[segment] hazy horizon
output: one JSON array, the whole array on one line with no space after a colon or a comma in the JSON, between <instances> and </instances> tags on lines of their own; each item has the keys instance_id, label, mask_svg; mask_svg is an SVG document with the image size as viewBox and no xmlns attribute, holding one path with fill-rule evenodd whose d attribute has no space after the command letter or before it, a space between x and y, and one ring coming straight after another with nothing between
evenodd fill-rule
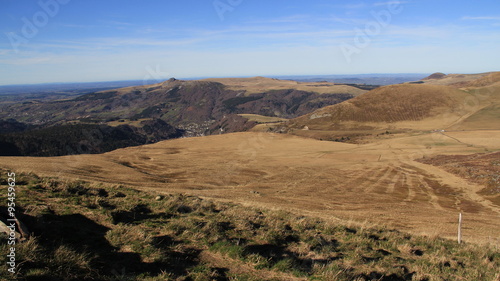
<instances>
[{"instance_id":1,"label":"hazy horizon","mask_svg":"<svg viewBox=\"0 0 500 281\"><path fill-rule=\"evenodd\" d=\"M296 79L309 79L336 78L340 79L351 78L356 78L369 77L373 78L378 77L388 77L393 76L397 77L402 76L410 76L429 75L432 73L360 73L358 74L330 74L308 75L270 75L240 76L222 76L184 77L168 77L156 80L154 79L147 80L148 84L153 84L173 78L179 80L197 80L215 78L243 78L262 77L280 79L284 80L289 79L293 80ZM76 84L90 84L109 83L132 82L144 83L144 79L126 79L122 80L113 80L91 81L78 81L58 82L58 81L38 83L12 84L0 84L0 87L19 86L53 85Z\"/></svg>"}]
</instances>

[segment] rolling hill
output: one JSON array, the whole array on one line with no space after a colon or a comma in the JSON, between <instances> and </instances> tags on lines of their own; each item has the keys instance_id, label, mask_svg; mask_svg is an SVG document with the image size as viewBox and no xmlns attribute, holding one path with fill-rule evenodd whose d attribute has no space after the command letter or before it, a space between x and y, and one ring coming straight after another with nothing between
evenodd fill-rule
<instances>
[{"instance_id":1,"label":"rolling hill","mask_svg":"<svg viewBox=\"0 0 500 281\"><path fill-rule=\"evenodd\" d=\"M263 116L257 119L274 118L278 120L297 117L322 107L338 103L365 92L365 90L350 86L327 83L302 83L259 77L185 81L173 79L158 84L128 87L85 94L80 96L56 100L42 100L36 99L10 104L3 104L0 113L0 123L2 130L0 141L3 145L0 155L37 156L51 156L80 153L100 153L122 147L145 144L180 136L198 136L243 131L247 131L258 123L248 116ZM95 137L87 137L89 131L99 132L97 142ZM1 118L10 119L2 123ZM147 123L156 124L150 127ZM18 131L23 126L23 132Z\"/></svg>"},{"instance_id":2,"label":"rolling hill","mask_svg":"<svg viewBox=\"0 0 500 281\"><path fill-rule=\"evenodd\" d=\"M491 72L475 74L446 74L437 72L419 81L409 83L417 83L433 85L442 85L451 86L457 88L465 88L484 87L493 85L500 82L500 72Z\"/></svg>"},{"instance_id":3,"label":"rolling hill","mask_svg":"<svg viewBox=\"0 0 500 281\"><path fill-rule=\"evenodd\" d=\"M364 93L367 91L355 86L325 82L299 82L291 80L284 80L261 77L254 77L250 78L215 78L205 79L202 81L208 81L222 83L232 90L239 91L244 90L246 95L264 92L270 90L282 90L293 89L310 92L315 92L323 94L332 94L336 93L341 94L347 93L356 96Z\"/></svg>"},{"instance_id":4,"label":"rolling hill","mask_svg":"<svg viewBox=\"0 0 500 281\"><path fill-rule=\"evenodd\" d=\"M325 107L300 117L291 120L283 130L304 136L323 137L330 135L347 134L368 134L383 131L456 129L500 129L500 123L498 119L500 115L500 92L499 81L500 73L489 73L480 75L464 76L461 81L455 75L449 76L444 76L436 74L418 84L410 83L381 87L339 104ZM448 79L449 86L427 81L441 81ZM457 88L458 84L468 87Z\"/></svg>"},{"instance_id":5,"label":"rolling hill","mask_svg":"<svg viewBox=\"0 0 500 281\"><path fill-rule=\"evenodd\" d=\"M75 121L83 123L90 122L106 122L124 119L158 118L174 126L192 132L193 135L217 133L222 129L227 132L245 130L253 125L245 126L245 119L235 114L256 114L273 117L294 118L325 106L335 104L365 92L366 91L350 86L319 83L301 83L257 77L242 79L230 79L187 81L172 79L159 84L129 87L87 94L75 98L46 102L32 101L6 106L0 114L0 118L13 118L20 122L35 124L57 124ZM240 122L227 122L227 115Z\"/></svg>"}]
</instances>

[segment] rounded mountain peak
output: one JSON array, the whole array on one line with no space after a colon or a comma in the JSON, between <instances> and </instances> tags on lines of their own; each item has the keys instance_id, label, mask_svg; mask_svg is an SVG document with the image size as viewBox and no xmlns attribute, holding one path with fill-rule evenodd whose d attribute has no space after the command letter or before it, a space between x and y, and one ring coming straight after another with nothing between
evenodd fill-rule
<instances>
[{"instance_id":1,"label":"rounded mountain peak","mask_svg":"<svg viewBox=\"0 0 500 281\"><path fill-rule=\"evenodd\" d=\"M421 80L441 79L442 79L446 77L447 75L443 73L439 72L435 72L437 73L434 73L427 77Z\"/></svg>"}]
</instances>

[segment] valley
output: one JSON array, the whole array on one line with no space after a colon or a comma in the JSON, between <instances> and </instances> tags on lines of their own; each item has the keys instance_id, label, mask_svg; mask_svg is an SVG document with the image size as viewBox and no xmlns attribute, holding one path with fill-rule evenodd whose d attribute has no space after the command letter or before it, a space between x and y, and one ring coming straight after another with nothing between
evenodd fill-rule
<instances>
[{"instance_id":1,"label":"valley","mask_svg":"<svg viewBox=\"0 0 500 281\"><path fill-rule=\"evenodd\" d=\"M0 104L0 125L2 129L0 155L33 156L50 156L86 153L95 154L129 146L146 144L178 137L189 137L225 133L247 131L260 122L242 116L248 114L281 120L297 117L327 105L336 104L366 92L361 85L357 87L330 83L289 81L260 77L252 78L236 78L183 81L173 78L158 84L128 87L90 93L68 98L43 100L35 99L14 103ZM94 138L90 145L83 135L99 135L99 141ZM41 152L31 147L50 147ZM59 140L54 140L52 136L56 134ZM75 132L79 139L75 139L75 134L70 132Z\"/></svg>"}]
</instances>

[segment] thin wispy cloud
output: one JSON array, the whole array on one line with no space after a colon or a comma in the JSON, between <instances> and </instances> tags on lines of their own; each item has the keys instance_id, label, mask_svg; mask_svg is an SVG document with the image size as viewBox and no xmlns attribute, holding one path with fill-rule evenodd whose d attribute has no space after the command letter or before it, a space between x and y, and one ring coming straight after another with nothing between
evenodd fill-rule
<instances>
[{"instance_id":1,"label":"thin wispy cloud","mask_svg":"<svg viewBox=\"0 0 500 281\"><path fill-rule=\"evenodd\" d=\"M349 17L345 17L334 16L322 19L321 20L328 22L333 22L340 23L344 24L348 26L357 26L362 25L366 23L366 18Z\"/></svg>"},{"instance_id":2,"label":"thin wispy cloud","mask_svg":"<svg viewBox=\"0 0 500 281\"><path fill-rule=\"evenodd\" d=\"M317 5L317 7L324 8L329 8L337 10L352 10L363 9L369 7L369 5L363 2L361 2L359 3L339 4L323 4Z\"/></svg>"},{"instance_id":3,"label":"thin wispy cloud","mask_svg":"<svg viewBox=\"0 0 500 281\"><path fill-rule=\"evenodd\" d=\"M9 66L1 69L0 84L31 82L23 80L36 79L48 82L62 81L97 80L143 77L146 66L160 63L173 75L185 77L224 75L254 75L274 73L278 75L285 73L301 75L309 71L321 74L339 74L345 71L352 73L413 71L434 72L445 64L451 68L468 67L487 71L500 61L500 55L495 48L500 42L500 15L488 12L500 10L500 1L486 0L481 6L457 1L451 10L447 1L435 1L431 10L428 1L402 0L350 0L327 1L322 0L300 1L272 1L265 3L258 1L245 1L229 10L224 11L225 20L221 20L210 1L195 5L189 1L172 1L150 0L147 5L132 1L127 5L116 6L115 1L74 1L60 8L59 13L44 26L31 33L20 19L25 17L30 20L34 17L26 9L41 10L36 1L28 3L15 1L3 10L2 27L4 34L15 34L20 37L0 36L0 63ZM352 64L347 63L341 49L342 44L360 45L369 42ZM382 11L390 11L390 4L404 6L401 12L387 18ZM463 56L455 53L474 54L474 59ZM417 62L420 68L413 67Z\"/></svg>"},{"instance_id":4,"label":"thin wispy cloud","mask_svg":"<svg viewBox=\"0 0 500 281\"><path fill-rule=\"evenodd\" d=\"M13 52L11 49L0 49L0 55L6 55Z\"/></svg>"},{"instance_id":5,"label":"thin wispy cloud","mask_svg":"<svg viewBox=\"0 0 500 281\"><path fill-rule=\"evenodd\" d=\"M406 4L411 2L409 1L387 1L385 2L378 2L373 4L373 6L377 7L378 6L387 6L391 5Z\"/></svg>"},{"instance_id":6,"label":"thin wispy cloud","mask_svg":"<svg viewBox=\"0 0 500 281\"><path fill-rule=\"evenodd\" d=\"M32 57L32 58L12 59L0 59L0 64L15 65L25 65L23 66L30 65L35 65L45 63L51 61L51 58L47 57Z\"/></svg>"},{"instance_id":7,"label":"thin wispy cloud","mask_svg":"<svg viewBox=\"0 0 500 281\"><path fill-rule=\"evenodd\" d=\"M411 41L419 40L421 41L427 39L439 39L456 36L456 35L464 32L464 29L456 26L418 26L414 27L398 26L393 26L386 32L391 36L395 36L407 38L413 40Z\"/></svg>"},{"instance_id":8,"label":"thin wispy cloud","mask_svg":"<svg viewBox=\"0 0 500 281\"><path fill-rule=\"evenodd\" d=\"M95 28L99 27L98 25L78 24L59 24L59 26L69 28L83 28L81 29Z\"/></svg>"},{"instance_id":9,"label":"thin wispy cloud","mask_svg":"<svg viewBox=\"0 0 500 281\"><path fill-rule=\"evenodd\" d=\"M343 8L348 9L362 9L367 7L368 5L365 3L355 3L351 4L343 5Z\"/></svg>"},{"instance_id":10,"label":"thin wispy cloud","mask_svg":"<svg viewBox=\"0 0 500 281\"><path fill-rule=\"evenodd\" d=\"M119 21L109 20L100 20L101 23L112 25L121 26L133 26L136 25L128 22Z\"/></svg>"},{"instance_id":11,"label":"thin wispy cloud","mask_svg":"<svg viewBox=\"0 0 500 281\"><path fill-rule=\"evenodd\" d=\"M159 47L189 45L201 42L207 39L199 38L177 39L157 39L147 38L115 37L109 37L105 38L87 38L87 39L78 41L56 42L45 44L41 44L38 46L42 46L54 48L54 47L66 49L85 49L90 50L98 48L104 49L118 47L132 47L130 46L136 47L155 46Z\"/></svg>"},{"instance_id":12,"label":"thin wispy cloud","mask_svg":"<svg viewBox=\"0 0 500 281\"><path fill-rule=\"evenodd\" d=\"M465 16L461 18L463 19L461 20L489 20L500 21L500 16L474 16L476 17L470 16Z\"/></svg>"},{"instance_id":13,"label":"thin wispy cloud","mask_svg":"<svg viewBox=\"0 0 500 281\"><path fill-rule=\"evenodd\" d=\"M311 16L306 14L302 14L304 15L295 15L284 17L277 18L273 19L250 20L245 22L247 24L259 24L280 23L302 23L307 21L310 20Z\"/></svg>"}]
</instances>

